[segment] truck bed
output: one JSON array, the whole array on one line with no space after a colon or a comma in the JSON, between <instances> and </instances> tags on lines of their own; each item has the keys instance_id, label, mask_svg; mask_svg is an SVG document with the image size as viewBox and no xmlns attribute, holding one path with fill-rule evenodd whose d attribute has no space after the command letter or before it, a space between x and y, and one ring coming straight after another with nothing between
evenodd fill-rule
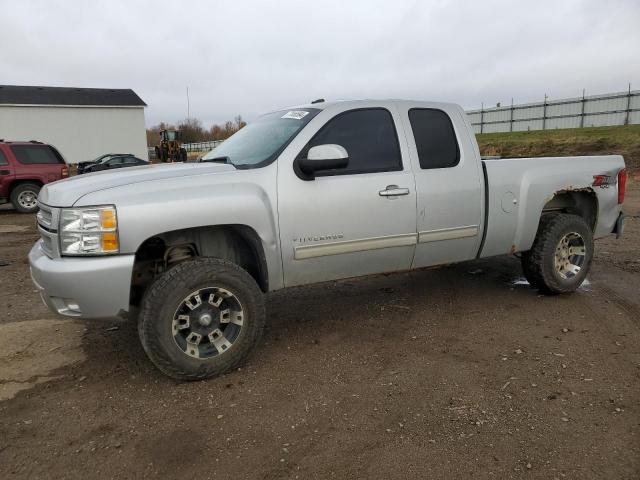
<instances>
[{"instance_id":1,"label":"truck bed","mask_svg":"<svg viewBox=\"0 0 640 480\"><path fill-rule=\"evenodd\" d=\"M486 257L529 250L533 244L538 224L525 220L540 217L547 204L557 192L576 192L581 191L597 195L597 212L594 238L599 238L609 234L613 231L621 209L617 202L617 190L616 185L593 187L594 175L605 175L615 177L620 170L624 168L624 159L619 155L600 156L542 157L510 158L488 158L482 160L485 195L483 237L478 257Z\"/></svg>"}]
</instances>

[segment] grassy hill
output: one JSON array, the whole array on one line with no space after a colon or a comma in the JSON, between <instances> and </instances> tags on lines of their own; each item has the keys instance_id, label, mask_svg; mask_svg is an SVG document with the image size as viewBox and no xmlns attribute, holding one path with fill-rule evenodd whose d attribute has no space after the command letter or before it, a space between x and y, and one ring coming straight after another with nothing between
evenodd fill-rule
<instances>
[{"instance_id":1,"label":"grassy hill","mask_svg":"<svg viewBox=\"0 0 640 480\"><path fill-rule=\"evenodd\" d=\"M579 155L620 154L624 156L628 169L636 172L640 171L640 125L628 125L626 126L595 127L576 129L566 129L480 134L476 135L482 155L498 155L504 157L566 156Z\"/></svg>"}]
</instances>

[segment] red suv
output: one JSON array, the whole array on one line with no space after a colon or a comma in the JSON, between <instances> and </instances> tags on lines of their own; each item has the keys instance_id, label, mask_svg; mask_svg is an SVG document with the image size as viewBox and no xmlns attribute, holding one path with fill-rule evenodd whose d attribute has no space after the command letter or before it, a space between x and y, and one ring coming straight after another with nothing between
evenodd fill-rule
<instances>
[{"instance_id":1,"label":"red suv","mask_svg":"<svg viewBox=\"0 0 640 480\"><path fill-rule=\"evenodd\" d=\"M0 140L0 200L10 201L17 211L24 213L32 213L37 211L37 199L40 188L45 184L68 177L69 169L60 153L54 147L38 142L12 142Z\"/></svg>"}]
</instances>

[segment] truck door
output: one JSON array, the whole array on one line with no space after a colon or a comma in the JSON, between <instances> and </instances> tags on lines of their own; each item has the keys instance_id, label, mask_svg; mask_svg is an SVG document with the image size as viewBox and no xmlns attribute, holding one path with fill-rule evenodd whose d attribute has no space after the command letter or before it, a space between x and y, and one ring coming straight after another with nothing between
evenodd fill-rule
<instances>
[{"instance_id":1,"label":"truck door","mask_svg":"<svg viewBox=\"0 0 640 480\"><path fill-rule=\"evenodd\" d=\"M13 166L9 163L7 158L1 147L0 147L0 197L9 197L9 186L14 177L14 171Z\"/></svg>"},{"instance_id":2,"label":"truck door","mask_svg":"<svg viewBox=\"0 0 640 480\"><path fill-rule=\"evenodd\" d=\"M417 220L418 242L412 267L416 268L472 259L476 256L481 239L481 221L483 216L481 173L475 144L467 129L467 124L456 107L440 106L436 108L413 108L399 105L407 134L410 155L415 177L417 192Z\"/></svg>"},{"instance_id":3,"label":"truck door","mask_svg":"<svg viewBox=\"0 0 640 480\"><path fill-rule=\"evenodd\" d=\"M415 185L409 163L406 142L400 142L398 132L402 131L399 121L391 112L372 103L372 107L353 109L336 104L321 112L299 135L291 154L280 158L278 164L278 205L281 247L285 282L286 286L406 269L410 267L417 239L416 228L416 198ZM294 170L295 158L304 158L311 147L326 144L337 144L345 148L350 156L347 168L317 173L314 180L302 180Z\"/></svg>"}]
</instances>

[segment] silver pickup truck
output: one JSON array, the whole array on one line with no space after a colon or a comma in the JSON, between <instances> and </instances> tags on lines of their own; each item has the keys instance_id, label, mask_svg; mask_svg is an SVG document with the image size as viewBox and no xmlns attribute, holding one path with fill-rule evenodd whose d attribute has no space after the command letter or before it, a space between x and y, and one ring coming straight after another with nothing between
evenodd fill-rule
<instances>
[{"instance_id":1,"label":"silver pickup truck","mask_svg":"<svg viewBox=\"0 0 640 480\"><path fill-rule=\"evenodd\" d=\"M43 186L39 196L38 224L41 237L29 254L32 278L46 304L58 314L81 318L136 317L142 345L151 360L165 375L190 381L216 375L237 367L259 338L265 321L264 293L293 286L366 275L420 268L493 256L520 253L525 276L533 287L548 293L571 293L584 281L592 259L595 238L622 233L624 217L621 210L627 178L622 156L599 156L482 160L470 125L463 110L455 104L392 100L374 101L319 102L269 113L248 125L204 157L201 163L142 166L121 171L93 173Z\"/></svg>"}]
</instances>

